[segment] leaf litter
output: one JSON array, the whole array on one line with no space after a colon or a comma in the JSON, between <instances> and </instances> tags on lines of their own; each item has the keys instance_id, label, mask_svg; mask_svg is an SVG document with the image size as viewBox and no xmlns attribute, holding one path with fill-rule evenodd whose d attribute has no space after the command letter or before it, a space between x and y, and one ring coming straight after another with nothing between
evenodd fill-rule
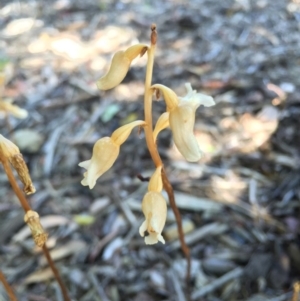
<instances>
[{"instance_id":1,"label":"leaf litter","mask_svg":"<svg viewBox=\"0 0 300 301\"><path fill-rule=\"evenodd\" d=\"M142 117L142 63L135 64L119 89L103 93L96 90L95 82L107 69L113 53L138 41L147 42L149 24L155 22L160 33L153 82L162 82L181 94L185 82L191 82L194 87L214 96L218 105L211 110L198 109L195 130L204 157L197 163L187 163L174 148L169 131L164 131L158 138L158 144L176 193L187 233L185 238L191 249L194 270L190 289L192 301L204 297L208 300L289 300L296 295L300 269L299 226L299 191L300 121L299 117L300 75L299 1L246 1L230 0L215 2L207 0L134 2L84 1L56 1L54 6L44 2L7 3L0 9L1 23L0 61L7 65L5 76L7 80L1 89L1 99L13 99L13 104L29 112L29 117L21 121L11 116L0 120L1 134L9 136L23 131L24 156L29 166L38 193L30 197L34 210L38 210L52 241L62 275L74 300L175 300L185 300L186 287L181 274L185 269L174 228L174 218L169 214L165 232L171 239L165 246L146 247L137 232L142 215L139 206L145 187L136 179L137 174L147 175L153 168L149 155L139 140L144 138L136 132L123 147L122 153L112 170L103 177L91 192L80 185L81 172L77 162L90 157L91 146L97 139L108 135L131 116ZM5 176L0 178L1 269L14 284L18 295L26 299L50 300L55 293L54 286L44 285L53 281L53 276L26 239L28 234L19 219L19 211ZM154 116L158 116L164 110L162 102L153 102ZM72 223L73 217L91 216L93 222ZM24 133L30 134L37 145L29 145Z\"/></svg>"}]
</instances>

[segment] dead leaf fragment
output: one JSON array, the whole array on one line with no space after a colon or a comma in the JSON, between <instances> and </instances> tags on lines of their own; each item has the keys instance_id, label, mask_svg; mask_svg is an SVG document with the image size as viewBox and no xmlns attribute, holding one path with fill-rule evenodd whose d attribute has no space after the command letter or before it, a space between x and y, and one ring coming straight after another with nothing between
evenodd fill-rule
<instances>
[{"instance_id":1,"label":"dead leaf fragment","mask_svg":"<svg viewBox=\"0 0 300 301\"><path fill-rule=\"evenodd\" d=\"M37 271L31 274L27 277L25 278L24 283L28 285L34 283L38 283L46 281L51 279L54 278L54 275L51 269L52 268L45 268L45 269Z\"/></svg>"}]
</instances>

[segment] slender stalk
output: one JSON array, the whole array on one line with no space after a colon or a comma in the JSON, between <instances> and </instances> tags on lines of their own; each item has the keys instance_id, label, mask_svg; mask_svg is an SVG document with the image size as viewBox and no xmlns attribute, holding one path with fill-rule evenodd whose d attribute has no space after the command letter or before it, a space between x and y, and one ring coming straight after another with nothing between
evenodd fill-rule
<instances>
[{"instance_id":1,"label":"slender stalk","mask_svg":"<svg viewBox=\"0 0 300 301\"><path fill-rule=\"evenodd\" d=\"M182 250L185 255L187 259L187 275L186 277L188 283L190 279L191 263L190 250L188 246L186 245L184 237L184 232L183 232L181 216L175 201L174 193L173 188L168 179L166 174L165 169L162 169L162 179L164 187L164 188L168 194L169 202L174 213L177 224L179 236L180 241Z\"/></svg>"},{"instance_id":2,"label":"slender stalk","mask_svg":"<svg viewBox=\"0 0 300 301\"><path fill-rule=\"evenodd\" d=\"M163 166L163 164L157 149L153 136L152 112L152 96L153 92L151 88L153 68L154 61L154 57L156 45L156 37L157 35L156 30L156 26L152 24L151 29L152 30L151 37L151 44L147 52L148 58L147 63L145 83L144 107L145 120L146 124L144 128L147 146L153 161L156 167Z\"/></svg>"},{"instance_id":3,"label":"slender stalk","mask_svg":"<svg viewBox=\"0 0 300 301\"><path fill-rule=\"evenodd\" d=\"M152 110L152 96L153 92L151 88L154 59L157 37L156 26L152 24L151 29L151 44L147 52L148 56L145 83L144 108L145 119L146 125L144 128L147 146L149 150L152 159L156 167L162 166L163 167L163 163L158 152L156 144L153 137ZM179 211L176 205L174 194L172 186L169 181L165 171L162 167L162 177L164 188L167 192L170 204L175 216L182 250L187 260L187 283L190 278L190 268L191 264L190 251L188 247L185 242L181 218Z\"/></svg>"},{"instance_id":4,"label":"slender stalk","mask_svg":"<svg viewBox=\"0 0 300 301\"><path fill-rule=\"evenodd\" d=\"M49 265L51 268L58 283L61 288L63 295L65 301L71 301L71 300L68 295L68 292L61 278L58 270L55 265L53 260L52 259L48 249L46 245L46 244L42 247L44 254L47 260Z\"/></svg>"},{"instance_id":5,"label":"slender stalk","mask_svg":"<svg viewBox=\"0 0 300 301\"><path fill-rule=\"evenodd\" d=\"M0 282L2 282L5 289L10 300L13 301L17 301L17 298L14 293L12 288L7 281L3 273L0 270Z\"/></svg>"},{"instance_id":6,"label":"slender stalk","mask_svg":"<svg viewBox=\"0 0 300 301\"><path fill-rule=\"evenodd\" d=\"M8 178L11 185L21 204L25 212L32 210L31 207L27 201L27 200L23 193L19 187L11 169L10 164L7 159L4 158L2 161L3 166ZM69 298L67 290L64 284L54 263L46 246L45 244L42 249L50 267L51 268L56 279L59 284L63 294L64 298L65 301L71 301L71 299Z\"/></svg>"}]
</instances>

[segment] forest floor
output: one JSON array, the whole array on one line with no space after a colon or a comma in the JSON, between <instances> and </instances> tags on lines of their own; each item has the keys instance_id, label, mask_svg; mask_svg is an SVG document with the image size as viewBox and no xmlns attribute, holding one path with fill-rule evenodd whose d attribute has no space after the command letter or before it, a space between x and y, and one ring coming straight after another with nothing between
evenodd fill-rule
<instances>
[{"instance_id":1,"label":"forest floor","mask_svg":"<svg viewBox=\"0 0 300 301\"><path fill-rule=\"evenodd\" d=\"M13 140L19 147L27 163L37 192L27 198L34 209L39 212L43 226L49 234L48 245L73 300L133 301L172 300L242 301L299 300L300 252L299 228L300 178L300 1L269 0L117 1L44 0L40 1L3 1L0 10L0 61L7 80L2 92L2 99L13 99L15 104L28 111L27 119L0 118L1 134ZM114 166L99 179L93 190L80 184L84 170L77 165L91 157L93 145L99 138L109 135L118 127L136 119L143 119L143 99L146 56L136 60L122 84L108 92L98 92L95 81L107 71L113 53L137 42L149 43L150 23L157 23L158 41L152 82L166 85L180 95L185 95L184 83L190 82L195 90L214 96L217 105L210 108L200 107L196 113L195 134L204 155L198 163L187 163L173 145L170 130L163 131L158 138L158 147L175 192L192 258L192 275L189 290L185 282L186 262L180 248L174 217L170 208L164 233L166 244L147 246L138 231L143 219L141 201L147 189L147 183L139 180L137 176L149 177L155 169L145 144L143 132L134 131L124 145ZM3 171L0 178L0 266L21 301L63 300L59 289L40 251L36 248L23 220L24 214ZM165 111L163 100L153 103L154 120ZM0 300L6 300L4 291L0 286Z\"/></svg>"}]
</instances>

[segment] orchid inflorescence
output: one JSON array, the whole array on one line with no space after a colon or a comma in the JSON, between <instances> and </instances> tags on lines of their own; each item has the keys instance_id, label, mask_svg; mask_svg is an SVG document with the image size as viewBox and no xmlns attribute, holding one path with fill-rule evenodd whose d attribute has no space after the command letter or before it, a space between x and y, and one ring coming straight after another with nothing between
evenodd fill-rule
<instances>
[{"instance_id":1,"label":"orchid inflorescence","mask_svg":"<svg viewBox=\"0 0 300 301\"><path fill-rule=\"evenodd\" d=\"M93 150L92 158L78 165L85 168L84 178L81 183L91 189L95 186L97 179L104 173L111 168L119 155L120 145L124 143L130 134L133 128L137 126L144 128L148 148L152 158L156 166L156 169L149 182L148 191L145 195L142 202L142 210L145 216L145 220L138 231L143 238L147 230L148 234L145 238L145 244L154 244L159 241L165 243L164 239L161 234L166 221L167 209L166 201L161 193L163 187L168 191L168 186L165 182L169 183L166 177L164 184L162 178L163 164L157 151L156 141L159 134L165 128L170 127L173 135L174 142L179 151L187 161L194 162L198 161L201 157L201 152L193 132L196 109L201 105L209 107L215 104L213 97L198 93L193 90L190 83L186 83L187 95L183 97L177 96L175 92L169 88L161 84L157 84L151 85L152 73L154 57L157 35L155 26L152 26L151 45L138 44L130 47L126 50L117 52L113 57L108 73L97 81L97 86L99 90L105 90L112 89L122 82L126 75L130 67L131 62L140 55L141 57L147 52L148 58L145 85L145 120L138 120L125 125L114 131L111 137L105 137L98 140L95 144ZM166 111L158 119L154 129L152 127L152 118L151 105L153 94L158 96L162 94L166 104Z\"/></svg>"}]
</instances>

